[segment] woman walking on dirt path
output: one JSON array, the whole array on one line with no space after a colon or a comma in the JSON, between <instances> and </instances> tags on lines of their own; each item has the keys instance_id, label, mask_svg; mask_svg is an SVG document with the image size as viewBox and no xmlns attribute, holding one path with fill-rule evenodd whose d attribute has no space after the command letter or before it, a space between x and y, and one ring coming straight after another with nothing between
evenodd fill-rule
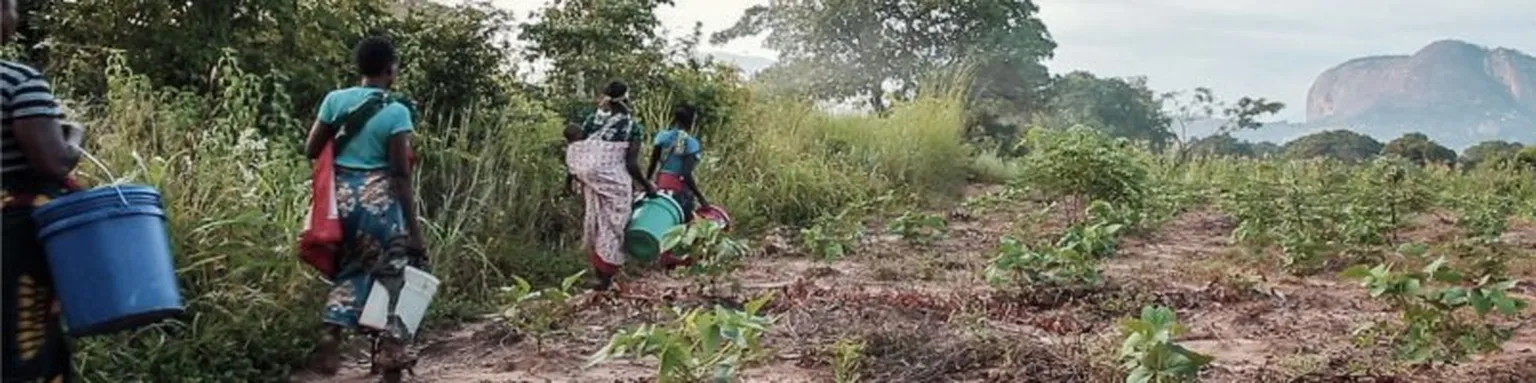
<instances>
[{"instance_id":1,"label":"woman walking on dirt path","mask_svg":"<svg viewBox=\"0 0 1536 383\"><path fill-rule=\"evenodd\" d=\"M701 142L692 135L697 119L697 112L691 106L677 106L673 112L673 126L658 133L653 142L653 148L647 174L654 178L658 188L668 193L681 207L684 213L684 223L691 222L695 215L696 208L708 207L709 203L697 185L694 171L697 166L702 148ZM662 256L661 261L665 267L674 267L688 262L676 259L669 251Z\"/></svg>"},{"instance_id":2,"label":"woman walking on dirt path","mask_svg":"<svg viewBox=\"0 0 1536 383\"><path fill-rule=\"evenodd\" d=\"M3 382L75 382L69 341L64 332L54 283L43 245L38 239L38 225L31 215L34 209L70 191L79 189L68 176L81 156L76 149L84 133L78 126L60 123L64 116L43 74L27 65L0 59L0 107L3 111L0 151L4 155L0 198L3 202L3 229L0 271L3 275L0 302L3 306L3 377ZM11 42L19 19L15 0L0 0L0 44Z\"/></svg>"},{"instance_id":3,"label":"woman walking on dirt path","mask_svg":"<svg viewBox=\"0 0 1536 383\"><path fill-rule=\"evenodd\" d=\"M399 278L402 267L409 266L427 270L428 264L414 196L411 163L413 123L412 112L406 101L390 95L389 90L399 71L399 56L393 43L381 37L369 37L358 44L355 51L356 70L363 78L359 86L332 91L323 100L307 141L307 154L312 159L317 158L328 142L335 140L335 199L343 230L343 241L338 257L338 269L324 307L323 318L325 325L313 362L315 371L330 375L340 369L340 349L345 329L357 329L363 306L376 279ZM403 371L412 367L416 361L407 348L416 335L397 320L390 320L387 331L368 334L375 337L374 368L383 372L385 381L399 381Z\"/></svg>"},{"instance_id":4,"label":"woman walking on dirt path","mask_svg":"<svg viewBox=\"0 0 1536 383\"><path fill-rule=\"evenodd\" d=\"M634 189L637 184L648 195L654 195L656 189L644 176L639 165L639 153L644 141L644 129L634 120L627 97L628 88L623 82L612 82L605 90L596 111L583 124L582 139L569 145L566 160L571 172L578 178L582 186L585 205L583 232L583 250L589 253L589 260L597 274L598 282L594 290L607 291L612 285L614 277L627 259L623 249L624 231L631 213Z\"/></svg>"}]
</instances>

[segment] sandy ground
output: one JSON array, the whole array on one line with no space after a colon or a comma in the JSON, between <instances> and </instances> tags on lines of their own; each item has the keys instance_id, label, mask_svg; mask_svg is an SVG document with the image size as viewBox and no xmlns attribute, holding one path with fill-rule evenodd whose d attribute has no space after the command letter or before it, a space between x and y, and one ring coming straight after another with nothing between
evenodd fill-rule
<instances>
[{"instance_id":1,"label":"sandy ground","mask_svg":"<svg viewBox=\"0 0 1536 383\"><path fill-rule=\"evenodd\" d=\"M766 310L778 321L764 339L771 355L743 372L743 382L832 382L831 345L841 337L865 340L863 382L1123 382L1112 355L1122 339L1117 321L1137 314L1143 305L1157 303L1173 307L1190 331L1180 343L1218 358L1200 377L1204 382L1536 382L1536 326L1521 327L1503 351L1459 366L1416 368L1392 362L1392 346L1353 336L1364 325L1395 317L1384 305L1369 299L1358 285L1327 275L1299 278L1279 271L1273 260L1243 254L1228 243L1234 220L1212 211L1189 211L1150 234L1123 239L1119 256L1105 263L1106 286L1054 296L1013 297L988 287L981 275L1001 236L1051 238L1063 228L1063 219L1032 203L1018 203L954 214L948 237L930 245L915 245L875 231L852 257L831 263L812 261L776 235L761 240L765 249L737 274L743 286L737 302L770 290L779 296ZM661 319L659 306L701 304L708 300L689 287L689 280L652 270L631 275L618 299L591 301L566 330L537 341L515 336L498 324L478 323L434 331L422 344L422 360L410 382L654 382L653 361L612 361L588 369L581 366L618 329ZM1505 237L1526 254L1510 266L1525 281L1536 275L1536 225L1518 222ZM1457 235L1451 214L1427 214L1399 234L1406 240L1445 240ZM342 374L327 379L301 372L295 382L373 382L360 353ZM1529 302L1536 286L1522 285ZM1519 322L1536 323L1528 312Z\"/></svg>"}]
</instances>

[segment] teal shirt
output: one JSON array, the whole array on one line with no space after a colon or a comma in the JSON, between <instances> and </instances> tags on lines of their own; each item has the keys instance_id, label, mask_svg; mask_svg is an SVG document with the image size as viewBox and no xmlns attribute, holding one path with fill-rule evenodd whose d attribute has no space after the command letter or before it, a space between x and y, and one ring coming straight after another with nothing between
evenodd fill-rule
<instances>
[{"instance_id":1,"label":"teal shirt","mask_svg":"<svg viewBox=\"0 0 1536 383\"><path fill-rule=\"evenodd\" d=\"M663 158L660 167L662 172L678 175L683 175L683 160L685 156L698 156L702 149L701 141L675 128L671 128L658 133L653 143L658 149L663 151ZM677 142L680 137L686 137L682 143Z\"/></svg>"},{"instance_id":2,"label":"teal shirt","mask_svg":"<svg viewBox=\"0 0 1536 383\"><path fill-rule=\"evenodd\" d=\"M381 109L347 145L345 149L336 155L336 164L342 167L361 170L374 170L389 167L388 143L391 136L405 132L412 132L414 128L409 107L395 101ZM332 124L351 110L359 106L371 95L383 91L382 89L366 87L353 87L333 91L326 95L320 106L318 116L319 121L326 124Z\"/></svg>"}]
</instances>

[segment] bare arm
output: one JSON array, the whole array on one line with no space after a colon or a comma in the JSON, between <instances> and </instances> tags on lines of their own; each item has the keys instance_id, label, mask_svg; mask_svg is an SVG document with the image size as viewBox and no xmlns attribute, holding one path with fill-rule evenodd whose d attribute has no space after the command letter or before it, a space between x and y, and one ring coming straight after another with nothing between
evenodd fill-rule
<instances>
[{"instance_id":1,"label":"bare arm","mask_svg":"<svg viewBox=\"0 0 1536 383\"><path fill-rule=\"evenodd\" d=\"M20 148L34 172L48 181L63 182L77 164L80 156L76 149L66 144L63 131L58 118L53 116L39 116L18 119L13 122L14 133Z\"/></svg>"},{"instance_id":2,"label":"bare arm","mask_svg":"<svg viewBox=\"0 0 1536 383\"><path fill-rule=\"evenodd\" d=\"M652 149L648 168L645 174L652 178L656 177L663 149L659 146L654 146Z\"/></svg>"},{"instance_id":3,"label":"bare arm","mask_svg":"<svg viewBox=\"0 0 1536 383\"><path fill-rule=\"evenodd\" d=\"M682 157L683 165L682 171L685 176L683 178L684 183L698 200L701 206L709 206L707 199L697 186L694 174L697 164L699 158L695 155L690 155Z\"/></svg>"},{"instance_id":4,"label":"bare arm","mask_svg":"<svg viewBox=\"0 0 1536 383\"><path fill-rule=\"evenodd\" d=\"M655 187L642 172L639 163L639 154L642 145L638 142L632 142L626 150L626 169L635 182L637 182L647 194L653 194L656 192Z\"/></svg>"},{"instance_id":5,"label":"bare arm","mask_svg":"<svg viewBox=\"0 0 1536 383\"><path fill-rule=\"evenodd\" d=\"M406 221L407 232L413 246L421 246L425 243L419 220L419 212L416 205L413 180L413 169L409 157L412 150L412 134L408 132L402 132L391 136L388 143L389 151L389 167L392 187L395 196L401 205Z\"/></svg>"},{"instance_id":6,"label":"bare arm","mask_svg":"<svg viewBox=\"0 0 1536 383\"><path fill-rule=\"evenodd\" d=\"M323 123L317 119L312 126L306 141L306 157L312 160L317 158L327 143L338 134L338 127Z\"/></svg>"}]
</instances>

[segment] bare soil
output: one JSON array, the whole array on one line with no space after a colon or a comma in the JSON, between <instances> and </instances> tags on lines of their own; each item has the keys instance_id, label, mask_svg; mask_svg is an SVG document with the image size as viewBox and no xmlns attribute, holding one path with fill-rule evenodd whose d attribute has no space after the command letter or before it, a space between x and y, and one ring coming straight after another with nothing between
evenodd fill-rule
<instances>
[{"instance_id":1,"label":"bare soil","mask_svg":"<svg viewBox=\"0 0 1536 383\"><path fill-rule=\"evenodd\" d=\"M1279 270L1273 257L1249 255L1228 243L1234 220L1214 211L1195 211L1181 215L1152 233L1123 239L1119 256L1105 263L1106 285L1097 288L1015 296L990 288L980 276L1001 237L1050 239L1065 226L1063 218L1032 202L953 213L949 235L931 245L918 245L875 231L852 257L829 263L807 257L780 235L761 239L765 250L737 274L743 291L727 300L744 301L770 290L778 295L766 311L778 320L764 341L771 355L743 372L743 382L832 382L832 344L842 338L864 340L863 382L1123 382L1114 354L1122 337L1116 323L1154 302L1172 307L1191 330L1180 343L1217 359L1200 377L1207 382L1536 382L1536 325L1536 316L1527 313L1505 351L1456 366L1410 367L1394 362L1392 345L1353 335L1362 326L1396 318L1385 306L1368 298L1360 286L1328 275L1294 277ZM497 324L477 323L432 331L421 344L422 359L410 382L653 382L654 361L614 361L583 369L584 362L619 328L663 320L659 308L669 305L709 304L720 300L701 296L686 279L650 270L631 276L614 299L590 297L566 332L537 341L514 336ZM1452 214L1438 213L1423 216L1399 234L1409 240L1445 241L1457 235ZM1520 246L1525 254L1510 267L1528 282L1536 271L1536 223L1516 222L1505 239ZM324 378L307 373L295 375L295 382L374 382L360 354L339 376Z\"/></svg>"}]
</instances>

